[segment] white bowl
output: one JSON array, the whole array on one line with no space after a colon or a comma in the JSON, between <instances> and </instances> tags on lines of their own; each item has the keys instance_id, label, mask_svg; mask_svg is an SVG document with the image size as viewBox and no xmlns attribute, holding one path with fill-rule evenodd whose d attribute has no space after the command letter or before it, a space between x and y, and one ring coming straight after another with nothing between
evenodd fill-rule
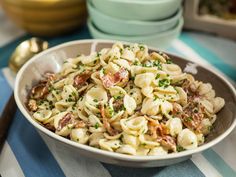
<instances>
[{"instance_id":1,"label":"white bowl","mask_svg":"<svg viewBox=\"0 0 236 177\"><path fill-rule=\"evenodd\" d=\"M179 21L182 17L182 8L178 9L178 11L170 17L166 19L160 20L150 21L130 20L126 20L115 18L105 14L97 9L88 1L87 2L87 6L90 17L94 23L97 28L102 31L109 34L119 35L123 35L128 37L131 36L151 35L171 30L176 27Z\"/></svg>"},{"instance_id":2,"label":"white bowl","mask_svg":"<svg viewBox=\"0 0 236 177\"><path fill-rule=\"evenodd\" d=\"M111 47L114 41L100 40L81 40L66 43L52 48L37 55L26 63L17 74L14 92L16 102L20 110L28 121L36 128L46 141L47 144L54 144L54 147L62 148L66 149L64 153L72 154L78 157L82 155L88 157L104 162L114 164L126 166L141 167L153 167L173 164L190 158L192 154L198 153L209 148L218 143L232 131L236 124L236 117L235 119L236 111L236 93L234 87L221 75L202 66L197 65L198 72L195 77L206 82L211 82L216 91L217 95L224 98L226 102L225 107L220 112L214 128L212 132L206 140L206 143L195 149L159 156L134 156L110 152L74 142L58 135L52 132L36 122L31 116L28 111L25 104L29 90L37 81L41 79L42 74L49 71L54 72L59 72L64 60L70 57L74 57L79 53L88 54L92 51L98 51L104 48ZM173 61L180 65L183 68L190 62L174 55L170 55ZM152 51L157 49L151 48Z\"/></svg>"},{"instance_id":3,"label":"white bowl","mask_svg":"<svg viewBox=\"0 0 236 177\"><path fill-rule=\"evenodd\" d=\"M182 0L90 0L99 11L103 12L108 15L114 17L121 19L128 20L158 20L168 18L174 14L177 10L181 6Z\"/></svg>"},{"instance_id":4,"label":"white bowl","mask_svg":"<svg viewBox=\"0 0 236 177\"><path fill-rule=\"evenodd\" d=\"M180 34L183 26L183 18L180 18L177 25L173 28L169 30L162 32L149 35L145 35L129 36L117 35L106 33L102 31L96 27L91 19L88 19L87 24L89 30L92 37L96 39L105 39L114 40L125 41L142 43L153 46L163 49L169 47L172 41L177 38Z\"/></svg>"}]
</instances>

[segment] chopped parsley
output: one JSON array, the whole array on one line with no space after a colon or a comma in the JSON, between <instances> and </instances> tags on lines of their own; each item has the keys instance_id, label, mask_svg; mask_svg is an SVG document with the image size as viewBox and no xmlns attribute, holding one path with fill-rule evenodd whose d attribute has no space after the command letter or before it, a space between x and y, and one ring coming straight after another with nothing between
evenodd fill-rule
<instances>
[{"instance_id":1,"label":"chopped parsley","mask_svg":"<svg viewBox=\"0 0 236 177\"><path fill-rule=\"evenodd\" d=\"M138 64L139 66L139 62L136 60L133 64L137 66Z\"/></svg>"},{"instance_id":2,"label":"chopped parsley","mask_svg":"<svg viewBox=\"0 0 236 177\"><path fill-rule=\"evenodd\" d=\"M55 88L51 86L48 88L49 93L50 92L53 92L51 91L55 90Z\"/></svg>"},{"instance_id":3,"label":"chopped parsley","mask_svg":"<svg viewBox=\"0 0 236 177\"><path fill-rule=\"evenodd\" d=\"M98 129L99 128L99 124L98 121L95 125L95 129Z\"/></svg>"},{"instance_id":4,"label":"chopped parsley","mask_svg":"<svg viewBox=\"0 0 236 177\"><path fill-rule=\"evenodd\" d=\"M126 111L126 109L123 104L121 107L121 111L122 110Z\"/></svg>"},{"instance_id":5,"label":"chopped parsley","mask_svg":"<svg viewBox=\"0 0 236 177\"><path fill-rule=\"evenodd\" d=\"M95 102L98 102L98 100L96 99L92 100Z\"/></svg>"},{"instance_id":6,"label":"chopped parsley","mask_svg":"<svg viewBox=\"0 0 236 177\"><path fill-rule=\"evenodd\" d=\"M194 113L198 113L198 108L194 108L193 111Z\"/></svg>"},{"instance_id":7,"label":"chopped parsley","mask_svg":"<svg viewBox=\"0 0 236 177\"><path fill-rule=\"evenodd\" d=\"M161 87L165 87L165 88L169 86L170 85L170 81L167 79L163 79L159 81L158 86Z\"/></svg>"},{"instance_id":8,"label":"chopped parsley","mask_svg":"<svg viewBox=\"0 0 236 177\"><path fill-rule=\"evenodd\" d=\"M44 102L44 100L41 100L37 103L40 105L42 105Z\"/></svg>"},{"instance_id":9,"label":"chopped parsley","mask_svg":"<svg viewBox=\"0 0 236 177\"><path fill-rule=\"evenodd\" d=\"M160 74L158 73L155 78L156 79L160 78Z\"/></svg>"},{"instance_id":10,"label":"chopped parsley","mask_svg":"<svg viewBox=\"0 0 236 177\"><path fill-rule=\"evenodd\" d=\"M157 67L159 70L162 70L162 66L160 62L161 61L157 61L157 60L153 62L153 66Z\"/></svg>"},{"instance_id":11,"label":"chopped parsley","mask_svg":"<svg viewBox=\"0 0 236 177\"><path fill-rule=\"evenodd\" d=\"M167 59L166 62L168 64L172 64L173 62L169 59Z\"/></svg>"},{"instance_id":12,"label":"chopped parsley","mask_svg":"<svg viewBox=\"0 0 236 177\"><path fill-rule=\"evenodd\" d=\"M101 72L104 74L105 74L105 70L102 68Z\"/></svg>"},{"instance_id":13,"label":"chopped parsley","mask_svg":"<svg viewBox=\"0 0 236 177\"><path fill-rule=\"evenodd\" d=\"M68 102L72 102L73 100L73 99L69 97L66 101Z\"/></svg>"},{"instance_id":14,"label":"chopped parsley","mask_svg":"<svg viewBox=\"0 0 236 177\"><path fill-rule=\"evenodd\" d=\"M155 102L158 98L158 96L156 95L154 95L154 100Z\"/></svg>"},{"instance_id":15,"label":"chopped parsley","mask_svg":"<svg viewBox=\"0 0 236 177\"><path fill-rule=\"evenodd\" d=\"M175 149L179 152L186 150L181 146L177 146L177 149Z\"/></svg>"},{"instance_id":16,"label":"chopped parsley","mask_svg":"<svg viewBox=\"0 0 236 177\"><path fill-rule=\"evenodd\" d=\"M99 53L98 51L96 57L100 57L101 55L100 51Z\"/></svg>"},{"instance_id":17,"label":"chopped parsley","mask_svg":"<svg viewBox=\"0 0 236 177\"><path fill-rule=\"evenodd\" d=\"M194 119L190 116L191 117L188 117L184 120L188 122L189 122L193 120Z\"/></svg>"},{"instance_id":18,"label":"chopped parsley","mask_svg":"<svg viewBox=\"0 0 236 177\"><path fill-rule=\"evenodd\" d=\"M73 91L72 94L75 98L76 94L75 91L74 93Z\"/></svg>"},{"instance_id":19,"label":"chopped parsley","mask_svg":"<svg viewBox=\"0 0 236 177\"><path fill-rule=\"evenodd\" d=\"M208 126L208 131L212 131L213 130L213 126Z\"/></svg>"},{"instance_id":20,"label":"chopped parsley","mask_svg":"<svg viewBox=\"0 0 236 177\"><path fill-rule=\"evenodd\" d=\"M147 62L143 64L143 67L152 67L152 63L148 62Z\"/></svg>"},{"instance_id":21,"label":"chopped parsley","mask_svg":"<svg viewBox=\"0 0 236 177\"><path fill-rule=\"evenodd\" d=\"M120 54L123 54L123 50L124 49L120 48Z\"/></svg>"},{"instance_id":22,"label":"chopped parsley","mask_svg":"<svg viewBox=\"0 0 236 177\"><path fill-rule=\"evenodd\" d=\"M114 112L114 111L110 106L109 108L109 112L110 116L113 116Z\"/></svg>"},{"instance_id":23,"label":"chopped parsley","mask_svg":"<svg viewBox=\"0 0 236 177\"><path fill-rule=\"evenodd\" d=\"M120 99L121 99L121 96L119 95L117 96L113 96L115 100Z\"/></svg>"},{"instance_id":24,"label":"chopped parsley","mask_svg":"<svg viewBox=\"0 0 236 177\"><path fill-rule=\"evenodd\" d=\"M139 45L139 49L142 51L144 51L145 47L143 45Z\"/></svg>"}]
</instances>

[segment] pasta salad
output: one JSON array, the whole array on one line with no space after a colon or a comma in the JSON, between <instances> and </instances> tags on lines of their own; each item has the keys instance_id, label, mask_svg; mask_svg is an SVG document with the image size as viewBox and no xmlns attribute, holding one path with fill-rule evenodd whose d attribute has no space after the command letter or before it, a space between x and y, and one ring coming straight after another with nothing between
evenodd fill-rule
<instances>
[{"instance_id":1,"label":"pasta salad","mask_svg":"<svg viewBox=\"0 0 236 177\"><path fill-rule=\"evenodd\" d=\"M26 104L34 119L43 126L59 135L79 143L84 144L105 150L124 154L135 155L160 155L178 152L195 148L204 143L204 138L211 131L212 126L216 119L216 113L219 112L225 103L224 99L216 96L211 84L202 82L197 80L190 74L182 72L181 68L172 62L170 57L161 52L149 52L148 47L140 44L125 45L121 43L116 43L110 48L105 48L98 52L91 53L89 56L81 55L65 60L59 73L45 73L42 78L30 91L27 103Z\"/></svg>"}]
</instances>

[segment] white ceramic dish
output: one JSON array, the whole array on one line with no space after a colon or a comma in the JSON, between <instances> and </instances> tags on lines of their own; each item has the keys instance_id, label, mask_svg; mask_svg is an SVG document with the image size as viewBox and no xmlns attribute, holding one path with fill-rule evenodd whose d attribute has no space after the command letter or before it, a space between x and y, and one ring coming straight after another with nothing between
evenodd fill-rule
<instances>
[{"instance_id":1,"label":"white ceramic dish","mask_svg":"<svg viewBox=\"0 0 236 177\"><path fill-rule=\"evenodd\" d=\"M36 122L31 116L27 110L25 103L29 89L41 78L42 74L48 71L57 72L59 71L65 59L70 57L74 57L79 53L89 54L92 51L98 51L103 48L110 47L115 41L99 40L82 40L80 41L76 41L70 42L54 47L39 54L34 57L24 65L18 73L16 79L14 93L16 102L20 110L28 121L36 128L46 141L46 143L50 144L54 143L56 147L65 149L68 153L78 157L82 155L88 157L104 162L109 163L126 166L141 167L153 167L174 164L190 158L192 154L198 153L209 148L218 143L230 133L236 125L236 109L235 111L236 103L236 92L233 86L221 75L202 66L198 65L197 66L198 73L194 77L205 82L211 82L216 91L217 95L224 98L226 102L225 107L221 110L219 114L213 130L207 138L205 144L195 149L181 152L159 156L132 156L110 152L77 143L56 134L50 131ZM189 61L170 54L172 60L178 64L183 68L189 63ZM151 48L152 51L157 49ZM223 92L221 88L224 88Z\"/></svg>"},{"instance_id":2,"label":"white ceramic dish","mask_svg":"<svg viewBox=\"0 0 236 177\"><path fill-rule=\"evenodd\" d=\"M158 20L168 18L174 14L181 5L182 1L183 0L91 0L91 1L98 10L110 16L122 19L129 20Z\"/></svg>"},{"instance_id":3,"label":"white ceramic dish","mask_svg":"<svg viewBox=\"0 0 236 177\"><path fill-rule=\"evenodd\" d=\"M114 40L125 41L142 43L153 46L160 48L158 49L163 49L168 47L171 43L172 41L178 37L181 32L183 24L184 23L183 18L180 18L177 25L173 28L167 31L162 32L149 35L128 36L116 35L111 34L101 31L93 24L92 20L88 19L87 24L90 32L93 38L98 39L105 39Z\"/></svg>"},{"instance_id":4,"label":"white ceramic dish","mask_svg":"<svg viewBox=\"0 0 236 177\"><path fill-rule=\"evenodd\" d=\"M116 18L110 16L105 14L94 7L90 1L87 1L87 6L90 17L94 23L97 28L102 31L109 34L120 35L132 36L143 35L148 35L155 34L171 30L173 28L178 24L180 18L182 18L182 9L180 9L172 16L167 19L155 21L151 21L129 20L124 20Z\"/></svg>"}]
</instances>

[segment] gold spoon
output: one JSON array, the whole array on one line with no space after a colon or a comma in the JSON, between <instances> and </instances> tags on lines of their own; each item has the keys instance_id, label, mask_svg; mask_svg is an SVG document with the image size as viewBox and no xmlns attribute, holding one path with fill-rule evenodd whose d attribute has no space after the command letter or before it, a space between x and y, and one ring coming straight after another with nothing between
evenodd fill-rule
<instances>
[{"instance_id":1,"label":"gold spoon","mask_svg":"<svg viewBox=\"0 0 236 177\"><path fill-rule=\"evenodd\" d=\"M28 40L24 41L18 45L13 53L10 58L9 63L9 68L16 73L23 65L23 64L35 55L47 49L48 47L48 42L43 40L42 39L33 37Z\"/></svg>"},{"instance_id":2,"label":"gold spoon","mask_svg":"<svg viewBox=\"0 0 236 177\"><path fill-rule=\"evenodd\" d=\"M13 53L10 58L9 63L9 67L13 72L17 73L17 72L23 65L23 64L35 55L47 49L48 47L48 42L43 40L39 38L31 38L28 40L24 41L18 45ZM0 120L0 153L1 151L4 143L7 137L8 131L15 114L17 106L16 105L14 98L14 94L12 93L2 113Z\"/></svg>"}]
</instances>

